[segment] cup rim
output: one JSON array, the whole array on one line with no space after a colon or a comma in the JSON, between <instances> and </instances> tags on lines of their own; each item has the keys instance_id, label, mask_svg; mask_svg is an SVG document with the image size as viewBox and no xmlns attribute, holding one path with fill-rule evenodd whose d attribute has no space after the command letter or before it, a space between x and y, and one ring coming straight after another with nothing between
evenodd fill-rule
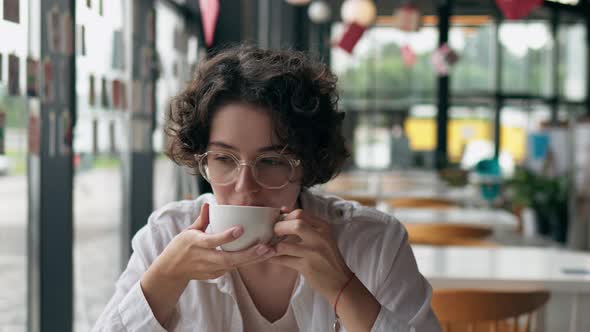
<instances>
[{"instance_id":1,"label":"cup rim","mask_svg":"<svg viewBox=\"0 0 590 332\"><path fill-rule=\"evenodd\" d=\"M240 205L236 205L216 204L210 204L210 207L214 207L229 208L237 208L244 209L242 208L249 209L266 209L279 210L280 212L280 208L271 207L265 206L256 206Z\"/></svg>"}]
</instances>

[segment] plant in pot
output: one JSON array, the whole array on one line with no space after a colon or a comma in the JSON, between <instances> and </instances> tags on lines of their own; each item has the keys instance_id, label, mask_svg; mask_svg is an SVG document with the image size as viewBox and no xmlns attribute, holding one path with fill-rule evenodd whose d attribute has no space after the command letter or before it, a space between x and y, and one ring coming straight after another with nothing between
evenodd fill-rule
<instances>
[{"instance_id":1,"label":"plant in pot","mask_svg":"<svg viewBox=\"0 0 590 332\"><path fill-rule=\"evenodd\" d=\"M559 242L564 243L566 239L569 215L569 203L570 182L569 175L550 176L537 174L530 170L525 168L519 168L515 173L513 178L506 183L507 194L507 198L511 203L514 212L526 206L530 207L534 210L537 217L537 226L540 234L550 236L555 240Z\"/></svg>"}]
</instances>

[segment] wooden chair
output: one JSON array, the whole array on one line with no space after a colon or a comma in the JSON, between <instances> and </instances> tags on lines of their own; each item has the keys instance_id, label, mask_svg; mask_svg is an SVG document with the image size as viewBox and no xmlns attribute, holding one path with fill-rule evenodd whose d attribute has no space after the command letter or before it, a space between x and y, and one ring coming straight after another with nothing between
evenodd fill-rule
<instances>
[{"instance_id":1,"label":"wooden chair","mask_svg":"<svg viewBox=\"0 0 590 332\"><path fill-rule=\"evenodd\" d=\"M375 207L377 204L377 198L368 196L364 196L346 195L339 195L342 199L346 200L359 202L362 205L371 207Z\"/></svg>"},{"instance_id":2,"label":"wooden chair","mask_svg":"<svg viewBox=\"0 0 590 332\"><path fill-rule=\"evenodd\" d=\"M444 290L433 290L432 307L445 332L531 332L532 321L534 314L544 306L549 298L549 293L545 291L529 291L519 292L513 291L471 290L463 289L457 290L448 289Z\"/></svg>"},{"instance_id":3,"label":"wooden chair","mask_svg":"<svg viewBox=\"0 0 590 332\"><path fill-rule=\"evenodd\" d=\"M463 246L471 246L492 247L496 245L492 242L483 240L492 234L493 230L487 227L480 227L468 225L429 223L422 224L420 223L409 223L404 225L407 231L410 244L446 246L452 245Z\"/></svg>"},{"instance_id":4,"label":"wooden chair","mask_svg":"<svg viewBox=\"0 0 590 332\"><path fill-rule=\"evenodd\" d=\"M367 190L368 185L365 179L358 179L347 177L338 177L322 185L322 190L329 192L336 193L357 190Z\"/></svg>"},{"instance_id":5,"label":"wooden chair","mask_svg":"<svg viewBox=\"0 0 590 332\"><path fill-rule=\"evenodd\" d=\"M414 198L396 198L388 199L386 203L395 208L425 208L444 209L448 208L457 207L457 205L455 202L448 200L436 198L423 198L418 197Z\"/></svg>"}]
</instances>

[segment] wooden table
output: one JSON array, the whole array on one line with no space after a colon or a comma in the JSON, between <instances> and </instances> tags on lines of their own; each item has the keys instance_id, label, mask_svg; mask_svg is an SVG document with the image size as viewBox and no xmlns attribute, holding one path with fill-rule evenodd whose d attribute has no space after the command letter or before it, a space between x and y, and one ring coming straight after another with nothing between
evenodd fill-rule
<instances>
[{"instance_id":1,"label":"wooden table","mask_svg":"<svg viewBox=\"0 0 590 332\"><path fill-rule=\"evenodd\" d=\"M500 209L476 208L455 208L443 209L421 208L394 208L385 204L380 204L376 207L382 211L391 214L403 223L439 223L462 224L476 226L487 227L500 232L513 232L517 230L518 226L518 220L515 215L507 211Z\"/></svg>"},{"instance_id":2,"label":"wooden table","mask_svg":"<svg viewBox=\"0 0 590 332\"><path fill-rule=\"evenodd\" d=\"M438 178L436 173L420 171L376 172L364 172L358 171L343 174L331 181L321 186L320 189L329 193L341 196L349 196L368 198L374 199L378 201L394 198L407 198L411 197L422 198L441 198L455 201L460 203L464 203L474 199L478 194L475 188L470 186L460 187L451 187Z\"/></svg>"},{"instance_id":3,"label":"wooden table","mask_svg":"<svg viewBox=\"0 0 590 332\"><path fill-rule=\"evenodd\" d=\"M439 289L454 288L518 290L543 289L551 291L551 298L546 308L543 325L546 331L590 331L590 270L590 253L577 252L554 248L512 247L483 248L469 247L436 247L415 245L413 249L420 271L429 280L433 287Z\"/></svg>"}]
</instances>

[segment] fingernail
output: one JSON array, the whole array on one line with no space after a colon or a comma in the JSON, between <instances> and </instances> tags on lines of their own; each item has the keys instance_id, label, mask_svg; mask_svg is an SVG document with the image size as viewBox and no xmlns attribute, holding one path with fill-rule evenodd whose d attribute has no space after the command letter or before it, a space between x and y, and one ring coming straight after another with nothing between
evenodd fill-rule
<instances>
[{"instance_id":1,"label":"fingernail","mask_svg":"<svg viewBox=\"0 0 590 332\"><path fill-rule=\"evenodd\" d=\"M258 247L256 251L259 256L261 256L267 253L270 249L269 247L262 245Z\"/></svg>"},{"instance_id":2,"label":"fingernail","mask_svg":"<svg viewBox=\"0 0 590 332\"><path fill-rule=\"evenodd\" d=\"M236 238L237 238L243 234L243 229L240 227L236 227L238 228L235 228L232 232L233 237Z\"/></svg>"}]
</instances>

